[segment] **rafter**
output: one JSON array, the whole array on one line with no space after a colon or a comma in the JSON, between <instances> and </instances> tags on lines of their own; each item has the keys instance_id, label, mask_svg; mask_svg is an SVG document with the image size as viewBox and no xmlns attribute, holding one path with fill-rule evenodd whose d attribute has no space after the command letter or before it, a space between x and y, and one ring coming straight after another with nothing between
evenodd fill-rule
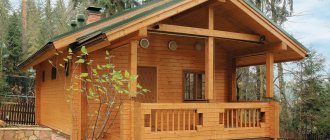
<instances>
[{"instance_id":1,"label":"rafter","mask_svg":"<svg viewBox=\"0 0 330 140\"><path fill-rule=\"evenodd\" d=\"M201 36L208 37L223 38L228 39L239 40L253 42L260 42L260 37L261 36L257 35L242 33L232 32L215 30L211 29L207 29L190 27L173 25L163 24L159 24L155 26L157 28L151 28L148 30L154 31L170 33L182 34L191 35Z\"/></svg>"}]
</instances>

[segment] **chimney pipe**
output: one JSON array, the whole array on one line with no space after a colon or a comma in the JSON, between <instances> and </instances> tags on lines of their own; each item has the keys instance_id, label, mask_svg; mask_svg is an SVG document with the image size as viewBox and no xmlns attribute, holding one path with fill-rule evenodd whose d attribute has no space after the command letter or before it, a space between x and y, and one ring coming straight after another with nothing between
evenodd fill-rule
<instances>
[{"instance_id":1,"label":"chimney pipe","mask_svg":"<svg viewBox=\"0 0 330 140\"><path fill-rule=\"evenodd\" d=\"M86 10L88 11L88 14L86 24L89 24L97 21L101 19L102 14L101 12L102 8L90 6L90 8L89 6Z\"/></svg>"}]
</instances>

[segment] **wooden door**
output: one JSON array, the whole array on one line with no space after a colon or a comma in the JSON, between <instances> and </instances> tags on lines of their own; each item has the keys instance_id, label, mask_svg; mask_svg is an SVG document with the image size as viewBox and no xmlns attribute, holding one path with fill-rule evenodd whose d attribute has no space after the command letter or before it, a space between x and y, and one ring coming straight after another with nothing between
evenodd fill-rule
<instances>
[{"instance_id":1,"label":"wooden door","mask_svg":"<svg viewBox=\"0 0 330 140\"><path fill-rule=\"evenodd\" d=\"M152 103L157 102L157 68L155 67L138 67L137 73L139 77L138 78L138 83L144 88L149 90L151 91L142 95L138 95L137 97L137 101L145 103Z\"/></svg>"}]
</instances>

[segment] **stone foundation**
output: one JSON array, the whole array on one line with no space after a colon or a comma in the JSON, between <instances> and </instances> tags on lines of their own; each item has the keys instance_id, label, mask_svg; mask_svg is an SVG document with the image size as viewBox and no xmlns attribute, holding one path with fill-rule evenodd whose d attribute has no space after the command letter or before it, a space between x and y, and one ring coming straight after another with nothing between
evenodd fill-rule
<instances>
[{"instance_id":1,"label":"stone foundation","mask_svg":"<svg viewBox=\"0 0 330 140\"><path fill-rule=\"evenodd\" d=\"M53 132L52 130L48 128L32 127L26 127L28 128L21 127L23 128L18 127L16 128L0 128L0 140L68 140L65 137Z\"/></svg>"}]
</instances>

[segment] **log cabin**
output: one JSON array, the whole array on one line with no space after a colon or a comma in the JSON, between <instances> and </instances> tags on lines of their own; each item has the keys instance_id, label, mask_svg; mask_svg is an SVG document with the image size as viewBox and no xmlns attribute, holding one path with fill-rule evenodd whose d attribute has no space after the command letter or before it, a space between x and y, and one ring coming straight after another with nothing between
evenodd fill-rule
<instances>
[{"instance_id":1,"label":"log cabin","mask_svg":"<svg viewBox=\"0 0 330 140\"><path fill-rule=\"evenodd\" d=\"M158 139L253 139L261 138L272 139L279 139L279 116L280 110L279 103L274 100L247 102L237 100L236 68L257 65L266 65L266 89L265 98L273 98L274 94L273 76L274 68L274 63L294 61L304 59L308 54L308 50L295 39L269 19L248 1L240 0L155 0L146 4L127 10L100 20L99 8L91 8L87 20L86 25L55 37L39 50L18 66L23 70L33 68L36 72L36 122L40 125L48 127L66 134L72 139L85 139L84 134L89 132L87 127L90 120L86 112L94 110L86 108L86 100L81 94L77 94L71 110L64 96L63 79L53 74L54 70L48 60L56 58L55 53L60 51L67 52L69 47L77 47L86 46L89 58L93 59L97 63L104 63L104 51L109 50L114 57L113 63L118 70L127 70L132 74L139 75L138 82L152 92L134 100L128 99L118 110L119 114L114 125L104 134L103 139L137 140ZM77 116L74 120L72 113ZM135 91L136 87L130 90Z\"/></svg>"}]
</instances>

